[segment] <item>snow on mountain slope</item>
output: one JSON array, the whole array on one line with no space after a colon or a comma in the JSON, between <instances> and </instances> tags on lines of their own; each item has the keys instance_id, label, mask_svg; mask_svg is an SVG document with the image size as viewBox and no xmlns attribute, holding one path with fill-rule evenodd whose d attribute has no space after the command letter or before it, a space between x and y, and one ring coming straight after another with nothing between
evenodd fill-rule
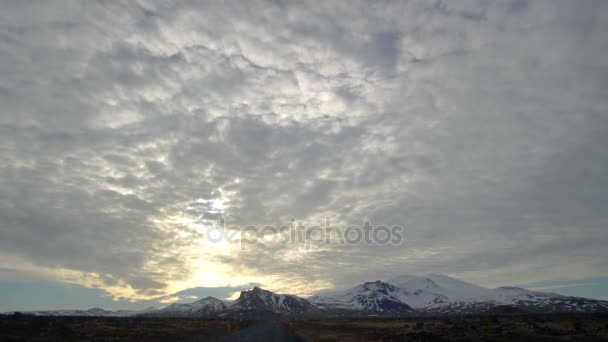
<instances>
[{"instance_id":1,"label":"snow on mountain slope","mask_svg":"<svg viewBox=\"0 0 608 342\"><path fill-rule=\"evenodd\" d=\"M431 298L435 295L441 298L443 302L472 301L492 301L497 300L497 294L492 290L443 275L437 274L431 274L426 276L414 276L410 275L402 276L389 280L388 283L392 284L404 290L409 293L418 292L422 292Z\"/></svg>"},{"instance_id":2,"label":"snow on mountain slope","mask_svg":"<svg viewBox=\"0 0 608 342\"><path fill-rule=\"evenodd\" d=\"M410 302L416 297L406 296L400 299L416 308L442 312L446 310L461 312L480 311L494 305L506 305L515 304L524 299L535 301L542 301L547 298L560 297L556 294L535 292L513 287L503 287L495 289L486 288L444 275L438 274L431 274L424 276L407 275L394 278L388 281L408 293L416 293L422 298L429 298L433 302Z\"/></svg>"},{"instance_id":3,"label":"snow on mountain slope","mask_svg":"<svg viewBox=\"0 0 608 342\"><path fill-rule=\"evenodd\" d=\"M336 309L349 310L368 311L382 313L409 312L413 311L411 307L399 299L401 295L401 290L395 286L379 281L374 282L367 282L345 291L341 293L339 292L330 295L322 296L314 296L310 298L315 304L325 309Z\"/></svg>"},{"instance_id":4,"label":"snow on mountain slope","mask_svg":"<svg viewBox=\"0 0 608 342\"><path fill-rule=\"evenodd\" d=\"M515 303L516 301L525 299L542 300L549 298L557 298L566 297L555 293L543 292L532 291L517 287L506 286L504 287L500 287L493 289L498 301L506 303Z\"/></svg>"},{"instance_id":5,"label":"snow on mountain slope","mask_svg":"<svg viewBox=\"0 0 608 342\"><path fill-rule=\"evenodd\" d=\"M158 315L192 316L206 316L216 314L226 310L227 306L223 301L213 297L207 297L191 303L175 303L154 313Z\"/></svg>"},{"instance_id":6,"label":"snow on mountain slope","mask_svg":"<svg viewBox=\"0 0 608 342\"><path fill-rule=\"evenodd\" d=\"M466 300L482 298L491 299L496 299L496 296L493 290L473 284L441 274L431 274L427 276L440 287L447 290L446 296L450 297L454 299Z\"/></svg>"}]
</instances>

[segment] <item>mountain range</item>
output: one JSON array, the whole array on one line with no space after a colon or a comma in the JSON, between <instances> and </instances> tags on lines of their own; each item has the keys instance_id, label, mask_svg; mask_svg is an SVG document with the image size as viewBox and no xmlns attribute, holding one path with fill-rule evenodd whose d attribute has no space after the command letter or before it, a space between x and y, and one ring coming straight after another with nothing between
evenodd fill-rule
<instances>
[{"instance_id":1,"label":"mountain range","mask_svg":"<svg viewBox=\"0 0 608 342\"><path fill-rule=\"evenodd\" d=\"M372 312L393 312L396 303L406 304L413 312L428 314L469 314L500 310L511 312L544 312L548 313L567 312L608 312L608 301L560 295L555 293L532 291L516 287L509 287L487 288L465 282L442 274L432 274L424 276L403 275L384 282L380 281L359 285L347 290L313 296L309 299L318 307L327 310L335 309L348 310L360 310ZM387 304L377 306L379 300ZM398 312L409 312L405 309Z\"/></svg>"},{"instance_id":2,"label":"mountain range","mask_svg":"<svg viewBox=\"0 0 608 342\"><path fill-rule=\"evenodd\" d=\"M560 295L555 293L532 291L516 287L487 288L465 282L442 274L432 274L424 276L404 275L385 281L365 282L346 290L327 292L304 298L288 294L279 294L257 287L241 292L239 298L230 303L210 296L191 303L175 303L161 309L152 308L140 311L109 311L101 309L43 311L29 312L26 314L56 316L133 316L231 318L239 317L256 318L272 315L305 316L332 315L346 316L351 315L455 315L461 314L487 313L560 313L567 312L608 313L608 301Z\"/></svg>"}]
</instances>

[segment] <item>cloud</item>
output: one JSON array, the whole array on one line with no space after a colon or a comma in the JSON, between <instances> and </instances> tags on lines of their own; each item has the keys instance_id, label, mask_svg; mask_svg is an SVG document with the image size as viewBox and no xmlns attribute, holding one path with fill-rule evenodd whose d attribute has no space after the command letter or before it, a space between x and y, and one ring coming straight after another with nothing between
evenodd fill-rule
<instances>
[{"instance_id":1,"label":"cloud","mask_svg":"<svg viewBox=\"0 0 608 342\"><path fill-rule=\"evenodd\" d=\"M107 3L74 1L58 8L48 3L45 8L21 2L7 4L0 19L0 74L0 155L0 254L13 268L48 274L62 270L56 278L106 290L115 298L140 300L165 297L189 288L225 286L229 283L262 283L275 290L304 294L320 289L402 273L446 272L486 284L527 283L552 279L554 272L579 277L605 276L605 250L608 197L601 190L606 181L606 96L606 5L602 2L579 3L538 1L473 2L422 2L238 3ZM328 215L337 226L371 222L406 226L406 246L326 246L306 251L294 246L260 245L246 249L209 245L197 217L216 218L218 204L228 225L287 224L292 217L317 225Z\"/></svg>"},{"instance_id":2,"label":"cloud","mask_svg":"<svg viewBox=\"0 0 608 342\"><path fill-rule=\"evenodd\" d=\"M557 285L544 286L531 288L533 290L538 291L542 291L559 289L575 287L584 286L593 286L597 284L593 282L581 282L579 283L573 283Z\"/></svg>"}]
</instances>

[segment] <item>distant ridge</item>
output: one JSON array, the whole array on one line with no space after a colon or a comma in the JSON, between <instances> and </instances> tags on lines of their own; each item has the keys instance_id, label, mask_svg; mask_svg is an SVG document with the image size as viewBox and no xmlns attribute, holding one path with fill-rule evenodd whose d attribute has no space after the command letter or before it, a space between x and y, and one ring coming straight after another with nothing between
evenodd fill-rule
<instances>
[{"instance_id":1,"label":"distant ridge","mask_svg":"<svg viewBox=\"0 0 608 342\"><path fill-rule=\"evenodd\" d=\"M384 281L377 280L363 283L346 290L316 295L306 298L288 294L279 294L257 287L241 292L237 300L229 302L212 297L206 297L190 303L175 303L159 310L152 308L140 311L110 311L97 308L86 310L62 310L26 312L22 314L42 316L83 316L118 317L141 316L166 317L200 317L221 319L238 317L245 318L258 318L270 316L325 315L452 315L480 313L502 314L519 313L608 313L608 301L568 296L545 292L532 291L521 288L505 286L492 289L483 287L441 274L431 274L425 276L403 275Z\"/></svg>"}]
</instances>

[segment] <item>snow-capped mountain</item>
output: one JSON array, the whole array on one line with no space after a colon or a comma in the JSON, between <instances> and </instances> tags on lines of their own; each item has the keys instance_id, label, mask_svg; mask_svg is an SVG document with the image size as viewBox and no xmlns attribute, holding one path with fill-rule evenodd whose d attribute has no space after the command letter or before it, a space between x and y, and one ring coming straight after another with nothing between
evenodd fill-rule
<instances>
[{"instance_id":1,"label":"snow-capped mountain","mask_svg":"<svg viewBox=\"0 0 608 342\"><path fill-rule=\"evenodd\" d=\"M444 307L451 304L464 302L471 303L494 301L498 298L493 290L485 288L443 275L437 274L432 274L425 276L421 276L407 275L394 278L388 281L402 290L402 296L400 299L414 308L420 310L429 310L438 307Z\"/></svg>"},{"instance_id":2,"label":"snow-capped mountain","mask_svg":"<svg viewBox=\"0 0 608 342\"><path fill-rule=\"evenodd\" d=\"M512 311L520 310L524 312L608 312L608 301L604 301L575 297L564 296L553 293L538 292L512 287L501 287L494 289L486 288L459 280L448 276L437 274L431 274L426 276L405 275L391 279L386 282L365 283L353 288L328 294L312 296L311 301L320 308L328 309L357 310L374 311L380 313L410 312L412 308L418 312L434 314L460 314L485 312L497 307L508 308ZM377 303L386 301L390 311ZM401 312L399 304L404 305Z\"/></svg>"},{"instance_id":3,"label":"snow-capped mountain","mask_svg":"<svg viewBox=\"0 0 608 342\"><path fill-rule=\"evenodd\" d=\"M485 288L443 275L437 274L432 274L425 276L411 276L413 275L402 276L388 280L388 282L404 290L408 293L413 293L425 294L434 299L436 297L441 299L440 303L459 301L476 301L495 300L496 296L493 290ZM425 307L425 302L414 306Z\"/></svg>"},{"instance_id":4,"label":"snow-capped mountain","mask_svg":"<svg viewBox=\"0 0 608 342\"><path fill-rule=\"evenodd\" d=\"M265 290L255 286L253 289L241 292L240 296L235 302L231 304L227 311L231 314L248 314L263 313L286 314L299 314L311 312L318 310L312 303L305 299L294 295L280 294Z\"/></svg>"},{"instance_id":5,"label":"snow-capped mountain","mask_svg":"<svg viewBox=\"0 0 608 342\"><path fill-rule=\"evenodd\" d=\"M221 300L210 296L191 303L175 303L154 313L156 316L200 316L200 317L216 315L225 311L228 306Z\"/></svg>"},{"instance_id":6,"label":"snow-capped mountain","mask_svg":"<svg viewBox=\"0 0 608 342\"><path fill-rule=\"evenodd\" d=\"M342 310L352 310L368 312L383 313L412 312L413 310L409 305L400 300L401 294L401 290L393 285L379 281L367 282L345 291L341 293L336 293L332 295L318 296L314 296L310 298L312 302L320 308L327 310L337 309Z\"/></svg>"},{"instance_id":7,"label":"snow-capped mountain","mask_svg":"<svg viewBox=\"0 0 608 342\"><path fill-rule=\"evenodd\" d=\"M370 299L377 299L390 300L393 309L388 311L381 308L377 311L393 312L397 311L404 312L414 310L422 310L435 307L444 306L450 303L466 300L475 301L479 299L483 301L493 298L491 290L483 288L441 275L431 275L427 277L404 275L385 282L378 281L373 283L365 283L358 286L341 292L337 292L326 295L312 296L311 300L320 307L336 308L354 310L372 310L377 307L373 301L368 305ZM399 310L397 303L403 305L404 309Z\"/></svg>"}]
</instances>

